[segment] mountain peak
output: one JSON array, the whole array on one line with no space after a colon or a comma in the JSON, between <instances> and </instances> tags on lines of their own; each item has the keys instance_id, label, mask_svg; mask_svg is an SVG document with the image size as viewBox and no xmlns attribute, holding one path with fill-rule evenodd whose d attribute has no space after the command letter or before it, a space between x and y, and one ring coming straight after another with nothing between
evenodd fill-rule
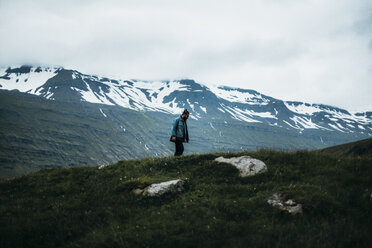
<instances>
[{"instance_id":1,"label":"mountain peak","mask_svg":"<svg viewBox=\"0 0 372 248\"><path fill-rule=\"evenodd\" d=\"M262 123L288 129L294 129L301 133L305 130L322 130L353 134L354 133L372 136L372 119L371 112L351 114L348 110L322 104L313 104L296 101L284 101L264 95L254 90L237 88L226 86L207 87L190 79L159 81L150 81L115 79L85 74L61 67L46 67L24 65L17 67L9 67L0 71L0 89L15 90L41 96L51 100L73 101L77 102L84 101L108 105L114 105L139 111L153 111L176 115L180 114L184 108L190 109L192 113L191 118L195 119L206 118L233 119L249 123Z\"/></svg>"}]
</instances>

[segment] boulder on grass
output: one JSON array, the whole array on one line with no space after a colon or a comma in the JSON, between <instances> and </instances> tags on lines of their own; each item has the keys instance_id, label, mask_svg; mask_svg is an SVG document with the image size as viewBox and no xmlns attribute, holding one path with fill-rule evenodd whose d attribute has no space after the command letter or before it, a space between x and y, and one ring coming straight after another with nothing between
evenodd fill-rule
<instances>
[{"instance_id":1,"label":"boulder on grass","mask_svg":"<svg viewBox=\"0 0 372 248\"><path fill-rule=\"evenodd\" d=\"M281 210L286 211L294 215L298 213L302 213L302 205L300 204L296 204L296 202L294 200L290 199L286 201L285 200L283 196L279 193L275 193L267 199L268 204L269 204L280 209Z\"/></svg>"},{"instance_id":2,"label":"boulder on grass","mask_svg":"<svg viewBox=\"0 0 372 248\"><path fill-rule=\"evenodd\" d=\"M141 194L149 196L158 196L162 195L166 193L173 193L180 192L184 189L183 187L185 183L185 181L180 179L176 179L176 180L167 181L159 183L153 184L143 189L134 189L132 192L135 194Z\"/></svg>"},{"instance_id":3,"label":"boulder on grass","mask_svg":"<svg viewBox=\"0 0 372 248\"><path fill-rule=\"evenodd\" d=\"M260 160L252 158L249 156L240 156L242 157L237 157L227 158L219 157L215 159L215 161L220 162L232 164L234 166L240 171L240 176L244 177L248 176L252 176L257 174L262 173L267 171L267 167L265 163Z\"/></svg>"}]
</instances>

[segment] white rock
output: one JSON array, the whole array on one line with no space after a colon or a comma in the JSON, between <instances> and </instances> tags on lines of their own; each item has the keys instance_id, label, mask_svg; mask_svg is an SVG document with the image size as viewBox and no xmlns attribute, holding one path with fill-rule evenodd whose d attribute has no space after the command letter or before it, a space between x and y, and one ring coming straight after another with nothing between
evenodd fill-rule
<instances>
[{"instance_id":1,"label":"white rock","mask_svg":"<svg viewBox=\"0 0 372 248\"><path fill-rule=\"evenodd\" d=\"M142 194L144 190L142 189L134 189L132 192L137 195Z\"/></svg>"},{"instance_id":2,"label":"white rock","mask_svg":"<svg viewBox=\"0 0 372 248\"><path fill-rule=\"evenodd\" d=\"M268 204L269 204L280 209L281 210L286 211L294 215L298 213L302 213L302 205L300 204L296 204L294 200L290 199L285 202L283 196L279 193L275 193L267 199Z\"/></svg>"},{"instance_id":3,"label":"white rock","mask_svg":"<svg viewBox=\"0 0 372 248\"><path fill-rule=\"evenodd\" d=\"M294 206L286 206L284 210L285 210L294 215L298 213L302 213L302 205L300 204L298 204Z\"/></svg>"},{"instance_id":4,"label":"white rock","mask_svg":"<svg viewBox=\"0 0 372 248\"><path fill-rule=\"evenodd\" d=\"M286 201L285 204L291 206L293 206L297 204L291 199L290 199Z\"/></svg>"},{"instance_id":5,"label":"white rock","mask_svg":"<svg viewBox=\"0 0 372 248\"><path fill-rule=\"evenodd\" d=\"M227 158L219 157L214 160L218 162L229 163L238 168L240 172L240 176L244 177L249 176L250 176L265 172L267 171L267 167L265 163L257 159L252 158L249 156L240 156L242 157L237 157Z\"/></svg>"},{"instance_id":6,"label":"white rock","mask_svg":"<svg viewBox=\"0 0 372 248\"><path fill-rule=\"evenodd\" d=\"M108 166L110 164L103 164L98 167L99 170L104 168Z\"/></svg>"},{"instance_id":7,"label":"white rock","mask_svg":"<svg viewBox=\"0 0 372 248\"><path fill-rule=\"evenodd\" d=\"M282 207L283 205L283 199L279 193L275 193L267 199L267 202L271 205L277 207Z\"/></svg>"},{"instance_id":8,"label":"white rock","mask_svg":"<svg viewBox=\"0 0 372 248\"><path fill-rule=\"evenodd\" d=\"M152 184L144 189L143 193L144 195L153 196L157 196L162 195L169 192L173 192L173 193L182 191L183 190L183 186L185 183L186 182L180 179L176 179L178 180L173 180L159 183L155 184Z\"/></svg>"}]
</instances>

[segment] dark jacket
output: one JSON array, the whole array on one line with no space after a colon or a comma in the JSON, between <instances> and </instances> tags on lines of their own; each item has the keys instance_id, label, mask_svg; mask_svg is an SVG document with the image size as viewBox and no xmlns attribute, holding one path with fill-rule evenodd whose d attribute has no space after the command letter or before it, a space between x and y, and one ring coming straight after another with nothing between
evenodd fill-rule
<instances>
[{"instance_id":1,"label":"dark jacket","mask_svg":"<svg viewBox=\"0 0 372 248\"><path fill-rule=\"evenodd\" d=\"M172 131L171 138L176 136L176 140L179 140L184 142L188 142L189 139L187 125L186 121L180 116L179 117L174 120L173 119L172 127Z\"/></svg>"}]
</instances>

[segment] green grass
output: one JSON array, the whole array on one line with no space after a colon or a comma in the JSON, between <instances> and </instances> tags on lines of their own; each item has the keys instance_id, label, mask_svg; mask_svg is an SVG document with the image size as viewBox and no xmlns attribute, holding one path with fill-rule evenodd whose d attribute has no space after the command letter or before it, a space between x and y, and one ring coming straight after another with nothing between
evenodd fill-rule
<instances>
[{"instance_id":1,"label":"green grass","mask_svg":"<svg viewBox=\"0 0 372 248\"><path fill-rule=\"evenodd\" d=\"M280 152L265 150L254 152L224 153L123 161L100 170L95 167L77 167L58 169L45 169L14 179L0 181L0 247L370 247L372 243L372 158L341 158L327 154L303 151L293 152ZM213 162L214 158L221 155L226 157L240 155L250 155L265 162L269 168L267 173L247 178L239 178L237 169L229 165ZM132 189L175 178L185 179L187 183L184 192L156 197L137 196L131 193ZM303 214L293 216L268 205L265 199L276 192L281 192L303 205Z\"/></svg>"},{"instance_id":2,"label":"green grass","mask_svg":"<svg viewBox=\"0 0 372 248\"><path fill-rule=\"evenodd\" d=\"M364 157L368 157L372 158L372 138L368 138L370 139L366 139L358 141L340 145L334 146L320 150L320 152L333 154L337 156L343 157L352 156Z\"/></svg>"}]
</instances>

